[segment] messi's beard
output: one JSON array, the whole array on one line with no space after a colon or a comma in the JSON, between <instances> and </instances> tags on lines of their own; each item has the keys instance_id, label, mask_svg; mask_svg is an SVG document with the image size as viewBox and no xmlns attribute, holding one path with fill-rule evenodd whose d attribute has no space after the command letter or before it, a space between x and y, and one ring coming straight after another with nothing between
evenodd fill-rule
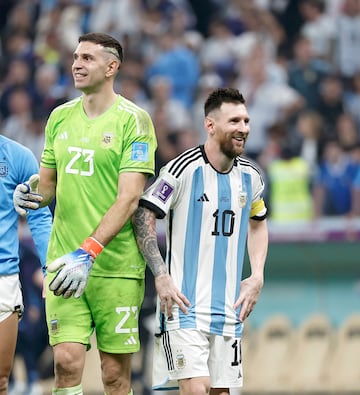
<instances>
[{"instance_id":1,"label":"messi's beard","mask_svg":"<svg viewBox=\"0 0 360 395\"><path fill-rule=\"evenodd\" d=\"M228 140L220 142L220 149L222 153L230 159L234 159L236 157L240 155L244 152L245 145L245 141L244 139L244 144L240 147L238 148L234 146L232 139Z\"/></svg>"}]
</instances>

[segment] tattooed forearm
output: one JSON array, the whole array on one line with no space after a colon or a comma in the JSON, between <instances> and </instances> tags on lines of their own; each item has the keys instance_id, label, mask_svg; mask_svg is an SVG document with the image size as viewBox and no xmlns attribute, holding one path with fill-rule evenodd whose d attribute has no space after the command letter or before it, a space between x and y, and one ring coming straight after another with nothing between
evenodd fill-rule
<instances>
[{"instance_id":1,"label":"tattooed forearm","mask_svg":"<svg viewBox=\"0 0 360 395\"><path fill-rule=\"evenodd\" d=\"M139 248L147 264L155 277L161 274L167 273L167 269L162 257L158 246L156 228L156 218L153 212L143 207L139 207L135 212L133 216L133 223L135 234Z\"/></svg>"}]
</instances>

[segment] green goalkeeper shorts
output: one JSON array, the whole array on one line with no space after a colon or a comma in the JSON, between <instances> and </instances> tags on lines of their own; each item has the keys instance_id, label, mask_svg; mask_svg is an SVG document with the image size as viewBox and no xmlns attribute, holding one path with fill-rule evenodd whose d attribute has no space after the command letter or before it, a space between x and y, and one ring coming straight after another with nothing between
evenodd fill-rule
<instances>
[{"instance_id":1,"label":"green goalkeeper shorts","mask_svg":"<svg viewBox=\"0 0 360 395\"><path fill-rule=\"evenodd\" d=\"M90 347L90 337L96 329L97 348L102 351L117 354L138 352L140 347L138 323L140 309L144 298L144 279L97 277L91 276L89 280L84 293L79 299L72 297L65 299L61 296L56 296L47 289L46 302L46 316L49 334L49 341L51 346L65 342L75 342L84 344ZM54 277L48 275L48 283Z\"/></svg>"}]
</instances>

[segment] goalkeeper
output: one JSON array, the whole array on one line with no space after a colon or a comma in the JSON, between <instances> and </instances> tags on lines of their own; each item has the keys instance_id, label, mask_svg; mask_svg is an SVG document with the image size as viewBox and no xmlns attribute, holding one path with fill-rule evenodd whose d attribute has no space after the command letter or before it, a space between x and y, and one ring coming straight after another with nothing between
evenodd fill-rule
<instances>
[{"instance_id":1,"label":"goalkeeper","mask_svg":"<svg viewBox=\"0 0 360 395\"><path fill-rule=\"evenodd\" d=\"M53 347L55 367L55 387L52 394L82 395L81 381L86 351L90 344L90 337L95 329L101 363L103 384L105 393L126 395L131 392L131 354L139 350L138 317L144 294L145 263L136 243L130 218L136 208L148 177L154 174L154 154L156 147L156 139L152 122L147 112L114 92L114 80L122 61L123 55L121 45L113 37L100 33L89 33L81 36L73 57L72 71L75 87L82 92L81 96L58 107L50 114L45 131L46 140L41 160L39 190L43 200L38 204L38 197L26 190L23 185L19 185L14 195L15 208L23 216L27 210L50 204L56 198L54 220L47 257L48 283L46 302L46 312L50 343Z\"/></svg>"}]
</instances>

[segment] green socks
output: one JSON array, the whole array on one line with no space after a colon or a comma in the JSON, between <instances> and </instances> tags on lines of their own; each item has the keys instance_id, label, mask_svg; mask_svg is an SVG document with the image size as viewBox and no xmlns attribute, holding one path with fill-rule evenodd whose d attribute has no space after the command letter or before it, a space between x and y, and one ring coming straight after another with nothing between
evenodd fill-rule
<instances>
[{"instance_id":1,"label":"green socks","mask_svg":"<svg viewBox=\"0 0 360 395\"><path fill-rule=\"evenodd\" d=\"M82 385L81 384L79 385L74 387L64 388L54 388L52 391L52 395L83 395Z\"/></svg>"}]
</instances>

